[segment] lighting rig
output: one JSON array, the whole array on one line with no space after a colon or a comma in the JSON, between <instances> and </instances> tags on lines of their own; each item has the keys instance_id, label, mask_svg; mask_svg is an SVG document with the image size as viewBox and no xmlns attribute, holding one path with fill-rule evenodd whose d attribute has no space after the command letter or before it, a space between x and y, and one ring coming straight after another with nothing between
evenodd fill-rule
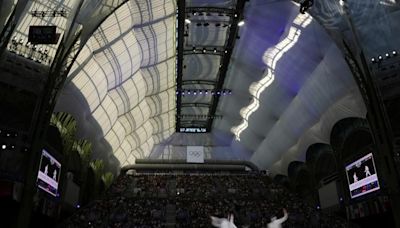
<instances>
[{"instance_id":1,"label":"lighting rig","mask_svg":"<svg viewBox=\"0 0 400 228\"><path fill-rule=\"evenodd\" d=\"M209 89L181 89L183 90L178 90L176 91L176 95L187 96L199 96L204 95L202 96L208 95L217 96L230 95L232 94L232 90L228 89L217 90Z\"/></svg>"},{"instance_id":2,"label":"lighting rig","mask_svg":"<svg viewBox=\"0 0 400 228\"><path fill-rule=\"evenodd\" d=\"M387 52L383 55L379 55L375 57L372 57L371 60L372 63L379 63L381 62L386 60L384 59L390 59L390 58L398 56L398 52L395 50L394 50L390 52Z\"/></svg>"},{"instance_id":3,"label":"lighting rig","mask_svg":"<svg viewBox=\"0 0 400 228\"><path fill-rule=\"evenodd\" d=\"M211 116L207 115L202 115L186 114L182 114L176 117L179 119L186 120L200 120L217 119L222 119L222 115L215 115Z\"/></svg>"},{"instance_id":4,"label":"lighting rig","mask_svg":"<svg viewBox=\"0 0 400 228\"><path fill-rule=\"evenodd\" d=\"M235 4L230 7L202 7L200 6L186 7L186 1L178 1L178 20L177 27L178 33L177 52L177 78L176 101L177 105L176 128L176 132L192 132L197 133L204 132L208 132L212 129L213 120L223 118L216 113L219 100L222 96L231 95L233 91L223 87L231 56L235 45L235 41L240 38L239 33L239 27L244 26L245 22L243 14L246 0L237 0ZM212 67L217 67L218 71L214 76L210 75L209 79L199 78L192 79L185 76L184 73L187 73L187 66L183 62L184 55L216 55L220 56L220 64ZM221 33L226 33L225 40L219 44L211 44L205 43L196 39L188 41L188 37L193 36L192 32L202 31L204 29L212 31L217 30ZM202 108L202 115L190 115L182 113L186 107ZM199 96L210 96L205 103L199 103L199 101L189 99ZM199 89L192 85L199 85L209 89ZM186 85L191 85L189 89Z\"/></svg>"},{"instance_id":5,"label":"lighting rig","mask_svg":"<svg viewBox=\"0 0 400 228\"><path fill-rule=\"evenodd\" d=\"M64 9L60 9L62 10L45 11L34 10L29 13L33 16L31 17L42 17L40 18L49 17L62 17L66 18L67 16L67 11Z\"/></svg>"},{"instance_id":6,"label":"lighting rig","mask_svg":"<svg viewBox=\"0 0 400 228\"><path fill-rule=\"evenodd\" d=\"M27 41L26 42L24 38L18 38L14 36L10 43L9 48L10 51L28 59L33 60L37 62L45 64L49 64L50 62L49 54L49 50L42 47L38 47L38 46Z\"/></svg>"}]
</instances>

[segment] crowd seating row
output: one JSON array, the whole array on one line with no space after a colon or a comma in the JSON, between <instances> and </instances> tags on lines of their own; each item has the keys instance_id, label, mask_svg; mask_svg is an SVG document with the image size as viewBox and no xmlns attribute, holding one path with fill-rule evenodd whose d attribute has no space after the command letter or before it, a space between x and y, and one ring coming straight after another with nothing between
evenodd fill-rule
<instances>
[{"instance_id":1,"label":"crowd seating row","mask_svg":"<svg viewBox=\"0 0 400 228\"><path fill-rule=\"evenodd\" d=\"M178 175L169 174L167 175L121 175L109 189L105 197L81 209L74 215L65 221L61 227L76 227L77 223L81 227L137 227L141 228L154 227L165 227L167 223L171 225L171 219L166 215L173 213L174 217L172 223L176 227L212 227L210 216L226 217L230 214L234 214L236 227L266 227L273 216L282 217L284 208L290 213L284 227L325 227L334 228L349 227L345 220L331 215L327 216L315 208L309 205L296 195L282 187L272 183L269 177L265 175Z\"/></svg>"}]
</instances>

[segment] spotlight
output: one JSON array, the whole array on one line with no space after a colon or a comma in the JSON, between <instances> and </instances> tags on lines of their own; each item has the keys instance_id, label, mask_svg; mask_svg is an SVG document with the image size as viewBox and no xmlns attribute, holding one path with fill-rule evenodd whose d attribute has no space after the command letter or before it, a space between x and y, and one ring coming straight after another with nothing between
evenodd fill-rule
<instances>
[{"instance_id":1,"label":"spotlight","mask_svg":"<svg viewBox=\"0 0 400 228\"><path fill-rule=\"evenodd\" d=\"M4 143L1 147L4 151L7 147Z\"/></svg>"},{"instance_id":2,"label":"spotlight","mask_svg":"<svg viewBox=\"0 0 400 228\"><path fill-rule=\"evenodd\" d=\"M230 92L227 93L232 94L232 91L231 90L227 90Z\"/></svg>"},{"instance_id":3,"label":"spotlight","mask_svg":"<svg viewBox=\"0 0 400 228\"><path fill-rule=\"evenodd\" d=\"M215 54L217 51L217 49L215 47L213 51Z\"/></svg>"},{"instance_id":4,"label":"spotlight","mask_svg":"<svg viewBox=\"0 0 400 228\"><path fill-rule=\"evenodd\" d=\"M227 53L229 51L225 50L224 53Z\"/></svg>"},{"instance_id":5,"label":"spotlight","mask_svg":"<svg viewBox=\"0 0 400 228\"><path fill-rule=\"evenodd\" d=\"M193 47L192 50L195 54L196 51L196 47Z\"/></svg>"},{"instance_id":6,"label":"spotlight","mask_svg":"<svg viewBox=\"0 0 400 228\"><path fill-rule=\"evenodd\" d=\"M376 62L376 59L375 58L371 58L371 62L374 63Z\"/></svg>"},{"instance_id":7,"label":"spotlight","mask_svg":"<svg viewBox=\"0 0 400 228\"><path fill-rule=\"evenodd\" d=\"M206 53L207 49L206 51L206 48L203 48L203 53Z\"/></svg>"},{"instance_id":8,"label":"spotlight","mask_svg":"<svg viewBox=\"0 0 400 228\"><path fill-rule=\"evenodd\" d=\"M242 20L238 22L238 26L240 27L244 25L245 24L244 20Z\"/></svg>"},{"instance_id":9,"label":"spotlight","mask_svg":"<svg viewBox=\"0 0 400 228\"><path fill-rule=\"evenodd\" d=\"M388 53L385 54L386 58L390 58L390 54Z\"/></svg>"},{"instance_id":10,"label":"spotlight","mask_svg":"<svg viewBox=\"0 0 400 228\"><path fill-rule=\"evenodd\" d=\"M208 95L208 90L207 91L206 89L205 94Z\"/></svg>"},{"instance_id":11,"label":"spotlight","mask_svg":"<svg viewBox=\"0 0 400 228\"><path fill-rule=\"evenodd\" d=\"M179 91L176 91L176 95L180 94L179 93Z\"/></svg>"},{"instance_id":12,"label":"spotlight","mask_svg":"<svg viewBox=\"0 0 400 228\"><path fill-rule=\"evenodd\" d=\"M196 11L192 11L192 13L195 17L197 14L197 12Z\"/></svg>"},{"instance_id":13,"label":"spotlight","mask_svg":"<svg viewBox=\"0 0 400 228\"><path fill-rule=\"evenodd\" d=\"M192 23L191 22L190 19L185 19L185 23L188 24Z\"/></svg>"},{"instance_id":14,"label":"spotlight","mask_svg":"<svg viewBox=\"0 0 400 228\"><path fill-rule=\"evenodd\" d=\"M201 96L203 92L202 91L201 89L199 92L199 93Z\"/></svg>"},{"instance_id":15,"label":"spotlight","mask_svg":"<svg viewBox=\"0 0 400 228\"><path fill-rule=\"evenodd\" d=\"M396 56L397 54L398 53L394 50L395 51L392 51L393 56Z\"/></svg>"},{"instance_id":16,"label":"spotlight","mask_svg":"<svg viewBox=\"0 0 400 228\"><path fill-rule=\"evenodd\" d=\"M238 16L235 12L234 17L236 18Z\"/></svg>"},{"instance_id":17,"label":"spotlight","mask_svg":"<svg viewBox=\"0 0 400 228\"><path fill-rule=\"evenodd\" d=\"M195 90L193 94L196 95L197 95L197 92Z\"/></svg>"},{"instance_id":18,"label":"spotlight","mask_svg":"<svg viewBox=\"0 0 400 228\"><path fill-rule=\"evenodd\" d=\"M383 58L380 54L378 57L379 60L382 60Z\"/></svg>"},{"instance_id":19,"label":"spotlight","mask_svg":"<svg viewBox=\"0 0 400 228\"><path fill-rule=\"evenodd\" d=\"M187 93L189 96L191 94L190 90L188 90Z\"/></svg>"}]
</instances>

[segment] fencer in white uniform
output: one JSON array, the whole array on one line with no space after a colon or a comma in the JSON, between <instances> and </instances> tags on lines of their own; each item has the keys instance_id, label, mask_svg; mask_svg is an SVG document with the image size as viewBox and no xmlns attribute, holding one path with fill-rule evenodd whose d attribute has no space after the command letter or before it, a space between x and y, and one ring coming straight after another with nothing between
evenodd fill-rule
<instances>
[{"instance_id":1,"label":"fencer in white uniform","mask_svg":"<svg viewBox=\"0 0 400 228\"><path fill-rule=\"evenodd\" d=\"M358 178L355 172L353 175L353 181L356 182L358 181Z\"/></svg>"},{"instance_id":2,"label":"fencer in white uniform","mask_svg":"<svg viewBox=\"0 0 400 228\"><path fill-rule=\"evenodd\" d=\"M232 214L227 217L229 218L220 218L212 216L211 217L211 222L213 226L221 228L237 228L235 224L234 223L234 218L233 214Z\"/></svg>"},{"instance_id":3,"label":"fencer in white uniform","mask_svg":"<svg viewBox=\"0 0 400 228\"><path fill-rule=\"evenodd\" d=\"M366 177L371 176L371 174L368 166L366 164L364 172Z\"/></svg>"},{"instance_id":4,"label":"fencer in white uniform","mask_svg":"<svg viewBox=\"0 0 400 228\"><path fill-rule=\"evenodd\" d=\"M275 216L271 218L271 222L268 224L268 228L282 228L282 225L281 224L286 221L288 217L288 213L287 213L286 209L283 209L284 215L283 217L279 219L278 220L276 216Z\"/></svg>"}]
</instances>

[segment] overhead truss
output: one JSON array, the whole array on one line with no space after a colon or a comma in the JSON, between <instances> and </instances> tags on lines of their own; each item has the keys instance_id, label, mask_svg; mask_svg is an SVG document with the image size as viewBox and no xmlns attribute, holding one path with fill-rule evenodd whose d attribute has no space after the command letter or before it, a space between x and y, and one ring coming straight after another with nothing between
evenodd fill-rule
<instances>
[{"instance_id":1,"label":"overhead truss","mask_svg":"<svg viewBox=\"0 0 400 228\"><path fill-rule=\"evenodd\" d=\"M182 128L195 127L205 129L207 131L195 131L198 132L211 132L214 119L219 119L223 117L217 114L217 109L220 98L220 96L233 93L231 90L223 87L229 63L238 35L239 28L238 24L243 18L243 13L246 0L238 0L235 5L230 6L229 8L211 7L186 7L186 1L178 1L178 35L177 58L177 99L176 132L182 132ZM184 78L184 72L191 65L183 65L184 58L189 58L191 55L200 55L217 56L213 58L219 58L220 63L213 67L218 67L216 77L211 79L200 78L196 80ZM208 26L212 23L217 27L226 29L225 41L223 45L195 44L185 44L185 39L195 34L190 34L189 23L193 26ZM208 91L213 94L207 102L198 100L194 95L200 95L208 94ZM190 107L190 110L199 109L201 114L189 114L182 110ZM189 103L188 91L193 98ZM214 19L219 16L224 20ZM197 93L193 94L193 91L197 91ZM209 67L203 65L200 67ZM206 108L206 113L203 112Z\"/></svg>"}]
</instances>

